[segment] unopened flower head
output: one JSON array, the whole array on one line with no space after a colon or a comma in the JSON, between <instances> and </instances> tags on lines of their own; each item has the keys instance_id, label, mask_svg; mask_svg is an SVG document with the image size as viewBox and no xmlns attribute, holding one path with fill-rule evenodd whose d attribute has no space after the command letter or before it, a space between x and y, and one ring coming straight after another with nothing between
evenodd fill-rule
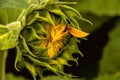
<instances>
[{"instance_id":1,"label":"unopened flower head","mask_svg":"<svg viewBox=\"0 0 120 80\"><path fill-rule=\"evenodd\" d=\"M35 80L36 80L36 73L38 73L40 78L41 77L42 77L44 71L47 70L53 71L55 73L59 75L64 77L68 76L64 71L63 65L69 65L68 61L71 60L76 62L77 64L77 59L72 56L74 53L78 53L81 55L83 54L80 52L78 47L77 44L79 42L78 38L84 38L90 34L81 30L79 23L78 21L83 20L89 22L89 21L81 17L81 16L78 11L71 7L65 4L75 4L75 2L56 2L56 0L41 0L39 5L37 4L33 4L20 16L18 20L22 21L21 22L21 30L19 39L19 43L17 45L16 50L17 48L17 53L16 57L15 66L17 70L18 65L16 64L20 63L24 64L26 68L30 71L34 79Z\"/></svg>"}]
</instances>

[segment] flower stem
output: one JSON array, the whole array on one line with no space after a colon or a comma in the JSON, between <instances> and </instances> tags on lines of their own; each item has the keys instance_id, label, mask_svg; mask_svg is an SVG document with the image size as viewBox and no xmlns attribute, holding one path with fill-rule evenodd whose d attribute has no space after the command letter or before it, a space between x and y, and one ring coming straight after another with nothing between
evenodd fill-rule
<instances>
[{"instance_id":1,"label":"flower stem","mask_svg":"<svg viewBox=\"0 0 120 80\"><path fill-rule=\"evenodd\" d=\"M0 80L5 80L5 74L6 62L6 58L8 53L7 50L6 50L1 51L0 49Z\"/></svg>"}]
</instances>

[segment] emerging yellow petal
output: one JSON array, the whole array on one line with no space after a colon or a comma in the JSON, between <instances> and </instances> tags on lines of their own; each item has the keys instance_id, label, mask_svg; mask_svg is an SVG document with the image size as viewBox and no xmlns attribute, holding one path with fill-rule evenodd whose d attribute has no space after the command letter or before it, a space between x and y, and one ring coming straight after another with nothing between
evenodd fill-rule
<instances>
[{"instance_id":1,"label":"emerging yellow petal","mask_svg":"<svg viewBox=\"0 0 120 80\"><path fill-rule=\"evenodd\" d=\"M41 42L43 43L40 44L40 47L47 47L48 46L48 42L49 41L45 40Z\"/></svg>"},{"instance_id":2,"label":"emerging yellow petal","mask_svg":"<svg viewBox=\"0 0 120 80\"><path fill-rule=\"evenodd\" d=\"M83 38L89 35L90 34L83 31L77 29L73 27L69 27L68 30L68 32L71 32L69 33L76 37L81 38Z\"/></svg>"},{"instance_id":3,"label":"emerging yellow petal","mask_svg":"<svg viewBox=\"0 0 120 80\"><path fill-rule=\"evenodd\" d=\"M46 32L49 33L45 36L42 36L46 38L41 42L40 47L48 47L48 54L49 58L53 58L58 52L59 50L60 52L60 50L64 45L63 40L66 36L68 33L67 29L66 31L67 27L65 24L57 24L56 26L48 25L46 25Z\"/></svg>"},{"instance_id":4,"label":"emerging yellow petal","mask_svg":"<svg viewBox=\"0 0 120 80\"><path fill-rule=\"evenodd\" d=\"M50 41L48 45L49 47L48 52L48 56L51 58L53 58L55 54L53 45Z\"/></svg>"},{"instance_id":5,"label":"emerging yellow petal","mask_svg":"<svg viewBox=\"0 0 120 80\"><path fill-rule=\"evenodd\" d=\"M52 41L55 42L59 40L63 39L63 37L69 32L65 31L66 27L66 25L63 25L59 24L55 27L54 32L55 33Z\"/></svg>"}]
</instances>

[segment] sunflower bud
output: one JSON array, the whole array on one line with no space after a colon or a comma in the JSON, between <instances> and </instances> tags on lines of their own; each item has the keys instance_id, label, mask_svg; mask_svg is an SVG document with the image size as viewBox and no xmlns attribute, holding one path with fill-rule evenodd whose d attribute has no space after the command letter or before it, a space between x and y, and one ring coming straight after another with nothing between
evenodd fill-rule
<instances>
[{"instance_id":1,"label":"sunflower bud","mask_svg":"<svg viewBox=\"0 0 120 80\"><path fill-rule=\"evenodd\" d=\"M63 65L69 65L67 62L67 61L72 60L76 62L76 58L75 60L72 56L73 53L79 53L81 54L78 48L77 43L79 40L76 38L83 38L90 34L77 29L75 28L80 28L78 23L75 17L76 17L81 20L82 19L84 20L81 16L78 11L73 8L66 5L67 4L72 4L72 2L56 2L56 0L44 0L46 1L43 1L38 5L39 4L35 4L29 7L23 15L19 18L22 24L22 28L19 39L19 43L17 46L17 54L15 63L16 69L17 67L17 63L21 63L21 62L26 65L26 67L31 73L34 79L35 80L36 75L37 73L40 74L40 77L45 70L49 70L52 71L57 74L63 76L70 76L63 72ZM33 72L30 68L30 65L34 70ZM70 13L72 14L68 14L68 12Z\"/></svg>"}]
</instances>

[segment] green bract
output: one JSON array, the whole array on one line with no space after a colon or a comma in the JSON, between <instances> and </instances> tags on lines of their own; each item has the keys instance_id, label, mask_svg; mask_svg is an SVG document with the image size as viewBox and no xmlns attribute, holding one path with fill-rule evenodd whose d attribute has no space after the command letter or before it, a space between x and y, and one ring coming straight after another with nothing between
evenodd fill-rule
<instances>
[{"instance_id":1,"label":"green bract","mask_svg":"<svg viewBox=\"0 0 120 80\"><path fill-rule=\"evenodd\" d=\"M16 46L18 42L18 39L21 27L21 23L18 21L14 22L13 22L5 26L4 25L0 25L0 50L4 50L12 48Z\"/></svg>"}]
</instances>

